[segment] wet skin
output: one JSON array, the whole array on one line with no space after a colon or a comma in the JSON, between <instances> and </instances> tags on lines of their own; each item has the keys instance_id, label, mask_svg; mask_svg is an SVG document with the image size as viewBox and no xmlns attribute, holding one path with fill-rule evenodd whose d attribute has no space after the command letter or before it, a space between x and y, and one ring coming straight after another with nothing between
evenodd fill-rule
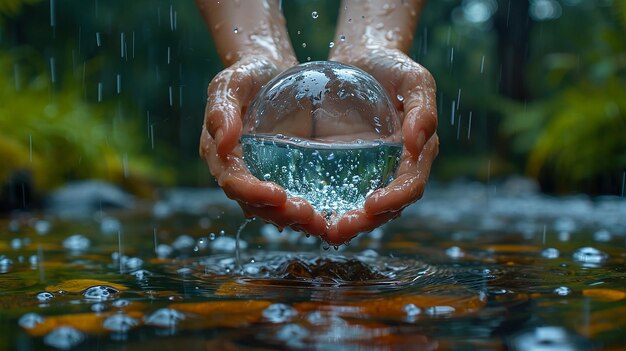
<instances>
[{"instance_id":1,"label":"wet skin","mask_svg":"<svg viewBox=\"0 0 626 351\"><path fill-rule=\"evenodd\" d=\"M242 117L249 103L262 86L279 73L297 63L277 1L258 1L242 4L237 1L224 1L196 0L197 4L213 35L219 54L227 67L214 78L208 88L208 97L200 143L200 154L226 195L238 202L247 216L257 216L280 227L288 226L307 233L320 236L331 244L342 244L362 232L367 232L400 215L402 209L421 198L430 172L431 165L438 152L436 97L436 85L429 71L406 56L423 2L418 0L385 2L373 1L343 1L333 49L328 59L354 65L366 71L379 80L391 97L401 96L396 105L402 116L402 135L404 146L400 164L393 182L369 196L363 208L347 212L343 216L326 221L306 200L288 197L284 189L273 182L261 181L252 175L244 164L239 141L242 131ZM344 125L338 133L345 135L359 132Z\"/></svg>"}]
</instances>

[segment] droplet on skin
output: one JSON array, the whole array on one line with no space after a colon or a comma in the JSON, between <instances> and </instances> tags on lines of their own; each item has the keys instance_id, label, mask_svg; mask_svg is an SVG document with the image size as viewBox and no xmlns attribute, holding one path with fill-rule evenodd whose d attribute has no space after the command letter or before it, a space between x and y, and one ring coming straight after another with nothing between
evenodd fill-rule
<instances>
[{"instance_id":1,"label":"droplet on skin","mask_svg":"<svg viewBox=\"0 0 626 351\"><path fill-rule=\"evenodd\" d=\"M329 44L329 48L333 48L335 44L333 44L335 43L331 41Z\"/></svg>"},{"instance_id":2,"label":"droplet on skin","mask_svg":"<svg viewBox=\"0 0 626 351\"><path fill-rule=\"evenodd\" d=\"M237 34L239 33L239 28L238 27L234 27L233 30L234 33Z\"/></svg>"},{"instance_id":3,"label":"droplet on skin","mask_svg":"<svg viewBox=\"0 0 626 351\"><path fill-rule=\"evenodd\" d=\"M343 41L341 42L345 41L346 37L343 33L341 36L340 34L340 41Z\"/></svg>"}]
</instances>

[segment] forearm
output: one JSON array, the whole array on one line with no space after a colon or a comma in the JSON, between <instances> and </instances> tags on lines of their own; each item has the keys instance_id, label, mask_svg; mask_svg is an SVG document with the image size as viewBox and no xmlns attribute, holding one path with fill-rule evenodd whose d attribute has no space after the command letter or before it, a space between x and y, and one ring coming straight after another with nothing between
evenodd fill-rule
<instances>
[{"instance_id":1,"label":"forearm","mask_svg":"<svg viewBox=\"0 0 626 351\"><path fill-rule=\"evenodd\" d=\"M393 0L389 1L371 0L343 0L341 5L334 46L330 56L333 58L338 56L349 57L356 51L372 48L382 48L397 49L405 53L410 49L419 16L426 0Z\"/></svg>"},{"instance_id":2,"label":"forearm","mask_svg":"<svg viewBox=\"0 0 626 351\"><path fill-rule=\"evenodd\" d=\"M195 0L199 10L211 32L218 52L225 65L229 66L246 56L255 55L262 55L268 57L277 62L291 65L296 62L295 55L286 29L284 17L279 8L277 0L249 1L244 2L228 0Z\"/></svg>"}]
</instances>

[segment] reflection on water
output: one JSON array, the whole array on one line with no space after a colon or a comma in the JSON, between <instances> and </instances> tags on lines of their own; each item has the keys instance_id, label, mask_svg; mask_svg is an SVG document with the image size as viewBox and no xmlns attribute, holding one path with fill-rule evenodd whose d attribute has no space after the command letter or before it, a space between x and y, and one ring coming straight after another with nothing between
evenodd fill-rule
<instances>
[{"instance_id":1,"label":"reflection on water","mask_svg":"<svg viewBox=\"0 0 626 351\"><path fill-rule=\"evenodd\" d=\"M238 210L213 191L183 196L174 191L155 204L137 204L133 211L96 212L85 217L62 218L52 214L16 214L0 221L0 343L21 350L46 349L161 349L169 347L192 349L329 349L471 349L574 350L624 345L626 298L625 200L616 198L590 200L586 198L551 199L526 191L517 192L511 184L495 190L466 185L427 192L428 198L407 210L399 220L336 250L323 250L318 240L253 221L241 231L240 256L236 258L236 233L243 220Z\"/></svg>"}]
</instances>

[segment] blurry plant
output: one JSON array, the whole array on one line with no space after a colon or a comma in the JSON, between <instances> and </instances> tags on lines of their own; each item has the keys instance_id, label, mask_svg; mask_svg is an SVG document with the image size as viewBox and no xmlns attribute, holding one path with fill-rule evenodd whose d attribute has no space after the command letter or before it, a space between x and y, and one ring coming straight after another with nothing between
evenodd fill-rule
<instances>
[{"instance_id":1,"label":"blurry plant","mask_svg":"<svg viewBox=\"0 0 626 351\"><path fill-rule=\"evenodd\" d=\"M14 172L30 171L37 189L49 189L69 179L98 178L136 186L134 179L164 179L164 173L153 172L154 167L141 156L136 127L122 118L116 117L115 106L104 103L88 103L83 97L84 90L70 74L63 78L62 89L56 89L49 75L45 73L37 54L22 48L22 52L15 50L10 55L0 51L0 101L4 102L0 107L0 183L5 183Z\"/></svg>"},{"instance_id":2,"label":"blurry plant","mask_svg":"<svg viewBox=\"0 0 626 351\"><path fill-rule=\"evenodd\" d=\"M563 191L571 190L585 183L592 183L604 177L618 178L626 168L626 44L623 40L626 35L626 1L614 2L609 9L596 8L590 15L597 17L605 16L602 21L580 34L576 44L563 44L563 36L556 35L555 41L562 41L556 50L566 51L557 53L538 50L539 69L535 69L536 81L532 84L545 98L524 104L503 100L499 107L506 116L502 128L504 133L513 137L512 145L515 152L527 155L527 171L532 177L549 176L558 187L554 190ZM545 49L555 51L549 44L541 43Z\"/></svg>"}]
</instances>

